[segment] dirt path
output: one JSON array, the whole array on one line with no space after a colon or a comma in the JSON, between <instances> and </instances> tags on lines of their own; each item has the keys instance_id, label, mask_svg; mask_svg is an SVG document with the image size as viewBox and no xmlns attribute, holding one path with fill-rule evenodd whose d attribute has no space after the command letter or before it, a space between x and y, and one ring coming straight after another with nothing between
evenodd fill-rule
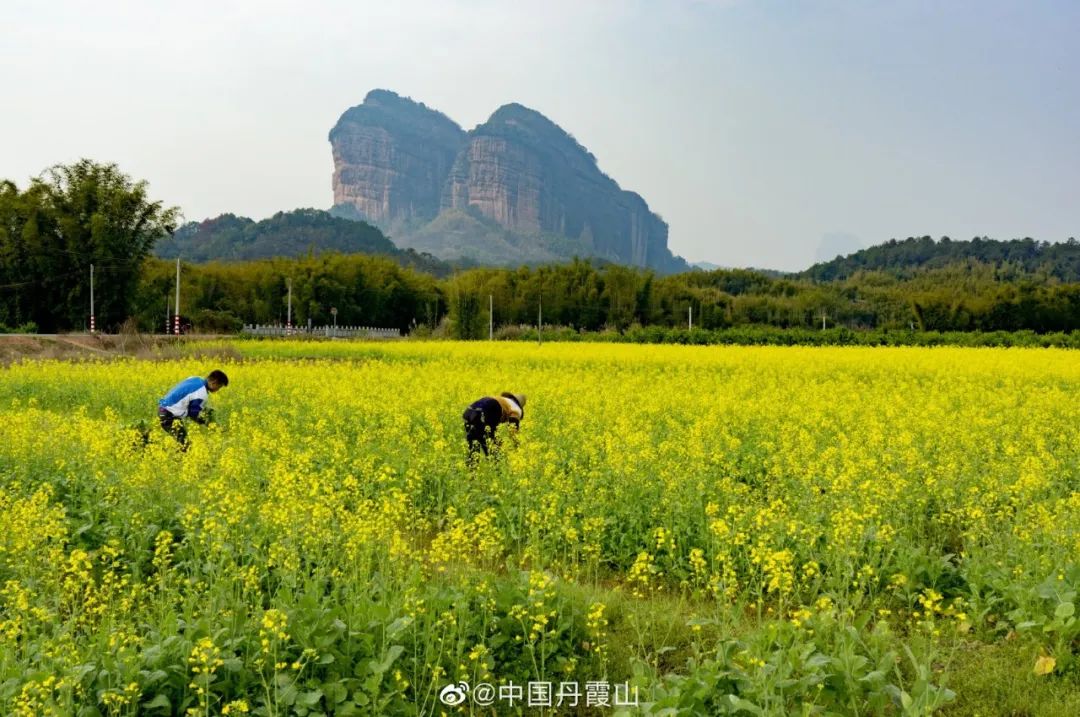
<instances>
[{"instance_id":1,"label":"dirt path","mask_svg":"<svg viewBox=\"0 0 1080 717\"><path fill-rule=\"evenodd\" d=\"M56 334L50 335L0 334L0 365L8 365L14 362L27 359L31 360L54 359L68 360L92 357L130 357L148 359L168 358L181 353L177 351L177 341L176 337L133 334L104 335L100 334ZM192 336L179 339L184 343L223 337L214 336Z\"/></svg>"}]
</instances>

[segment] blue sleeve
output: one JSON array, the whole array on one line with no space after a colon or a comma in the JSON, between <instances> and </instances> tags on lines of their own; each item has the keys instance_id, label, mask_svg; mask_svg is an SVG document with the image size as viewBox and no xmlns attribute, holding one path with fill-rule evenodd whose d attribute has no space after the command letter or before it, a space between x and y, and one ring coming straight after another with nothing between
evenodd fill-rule
<instances>
[{"instance_id":1,"label":"blue sleeve","mask_svg":"<svg viewBox=\"0 0 1080 717\"><path fill-rule=\"evenodd\" d=\"M192 399L188 405L188 416L192 418L197 418L203 406L203 399Z\"/></svg>"}]
</instances>

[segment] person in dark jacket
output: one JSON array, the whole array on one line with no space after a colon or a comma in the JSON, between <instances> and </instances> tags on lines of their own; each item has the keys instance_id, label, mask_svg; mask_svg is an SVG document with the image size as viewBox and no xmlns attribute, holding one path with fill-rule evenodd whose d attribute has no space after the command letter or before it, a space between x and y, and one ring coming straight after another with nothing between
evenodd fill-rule
<instances>
[{"instance_id":1,"label":"person in dark jacket","mask_svg":"<svg viewBox=\"0 0 1080 717\"><path fill-rule=\"evenodd\" d=\"M463 413L464 425L470 460L474 460L481 450L485 455L489 455L488 441L494 443L497 426L503 423L509 424L516 430L520 430L520 422L523 417L526 400L525 395L505 392L496 397L485 397L473 402Z\"/></svg>"}]
</instances>

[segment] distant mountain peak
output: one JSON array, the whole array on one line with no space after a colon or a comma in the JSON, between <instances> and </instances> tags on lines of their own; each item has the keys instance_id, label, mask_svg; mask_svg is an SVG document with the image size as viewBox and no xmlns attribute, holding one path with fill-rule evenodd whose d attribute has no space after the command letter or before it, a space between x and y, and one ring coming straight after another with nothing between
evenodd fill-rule
<instances>
[{"instance_id":1,"label":"distant mountain peak","mask_svg":"<svg viewBox=\"0 0 1080 717\"><path fill-rule=\"evenodd\" d=\"M392 90L376 88L369 91L364 98L363 103L368 105L384 103L391 103L403 101L402 96ZM403 100L411 103L411 100Z\"/></svg>"},{"instance_id":2,"label":"distant mountain peak","mask_svg":"<svg viewBox=\"0 0 1080 717\"><path fill-rule=\"evenodd\" d=\"M554 131L563 132L563 130L551 120L539 112L519 103L509 103L501 106L492 113L486 123L520 123L536 125Z\"/></svg>"},{"instance_id":3,"label":"distant mountain peak","mask_svg":"<svg viewBox=\"0 0 1080 717\"><path fill-rule=\"evenodd\" d=\"M572 255L595 256L611 261L667 271L686 270L685 261L673 256L667 246L668 227L639 194L622 190L616 182L598 169L596 158L569 133L538 111L515 102L502 105L485 122L467 133L445 115L389 90L371 90L362 105L346 110L330 134L335 166L333 182L335 210L339 215L360 217L389 230L400 243L450 259L465 256L482 261L493 246L504 259L516 251L522 262L568 258ZM446 221L434 221L448 211Z\"/></svg>"},{"instance_id":4,"label":"distant mountain peak","mask_svg":"<svg viewBox=\"0 0 1080 717\"><path fill-rule=\"evenodd\" d=\"M473 130L472 134L498 133L503 130L515 132L517 138L535 145L544 145L562 152L572 160L585 159L596 168L597 164L596 157L577 141L575 137L546 116L537 111L517 103L511 103L502 106L493 113L486 122Z\"/></svg>"}]
</instances>

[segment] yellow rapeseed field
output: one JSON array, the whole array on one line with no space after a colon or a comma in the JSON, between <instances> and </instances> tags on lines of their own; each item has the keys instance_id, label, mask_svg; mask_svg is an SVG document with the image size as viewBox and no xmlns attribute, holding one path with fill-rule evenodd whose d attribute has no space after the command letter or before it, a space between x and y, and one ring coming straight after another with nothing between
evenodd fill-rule
<instances>
[{"instance_id":1,"label":"yellow rapeseed field","mask_svg":"<svg viewBox=\"0 0 1080 717\"><path fill-rule=\"evenodd\" d=\"M1075 608L1080 580L1080 353L1054 350L917 348L738 348L561 344L240 342L202 346L201 356L155 361L27 362L0 369L0 708L3 714L568 714L924 714L963 707L967 699L957 654L1012 649L1023 684L1076 686L1080 637ZM467 467L461 412L473 399L506 390L529 395L521 433L473 471ZM186 454L155 424L156 401L175 381L224 368L231 384L212 397L217 423L192 429ZM531 703L511 686L580 684L579 704ZM444 685L465 682L470 692L459 706L439 698ZM478 702L480 683L496 688L494 704Z\"/></svg>"}]
</instances>

